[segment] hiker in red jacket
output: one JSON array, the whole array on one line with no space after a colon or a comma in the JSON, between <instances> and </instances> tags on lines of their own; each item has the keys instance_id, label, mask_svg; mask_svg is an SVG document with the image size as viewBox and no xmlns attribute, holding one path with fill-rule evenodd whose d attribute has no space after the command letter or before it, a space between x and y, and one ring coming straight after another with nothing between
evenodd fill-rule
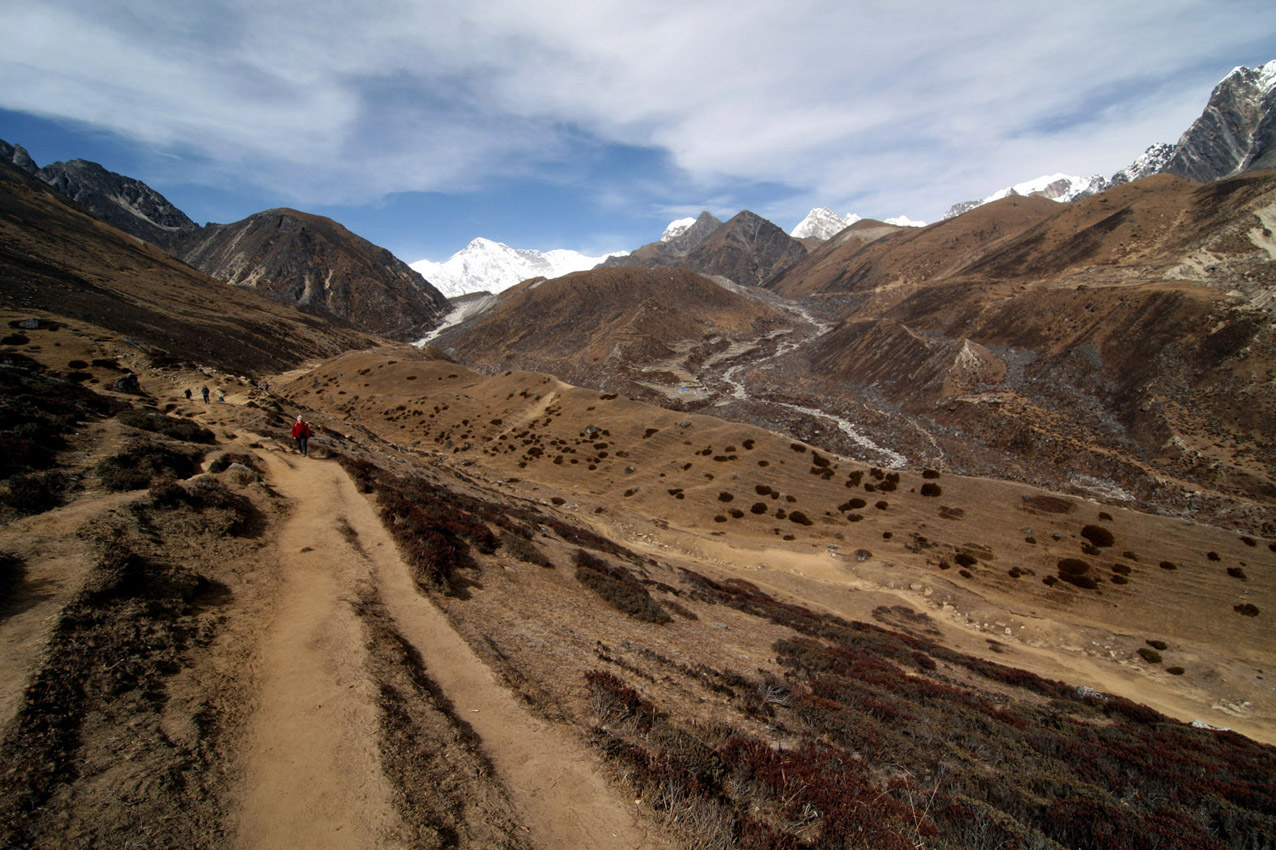
<instances>
[{"instance_id":1,"label":"hiker in red jacket","mask_svg":"<svg viewBox=\"0 0 1276 850\"><path fill-rule=\"evenodd\" d=\"M311 435L311 430L308 424L303 420L302 416L299 415L291 430L291 435L296 441L299 453L303 456L308 456L308 440Z\"/></svg>"}]
</instances>

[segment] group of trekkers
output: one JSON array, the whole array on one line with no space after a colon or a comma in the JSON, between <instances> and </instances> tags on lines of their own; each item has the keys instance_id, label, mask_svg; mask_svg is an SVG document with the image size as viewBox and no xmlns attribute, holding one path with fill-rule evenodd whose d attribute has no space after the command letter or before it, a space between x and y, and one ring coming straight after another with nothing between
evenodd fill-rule
<instances>
[{"instance_id":1,"label":"group of trekkers","mask_svg":"<svg viewBox=\"0 0 1276 850\"><path fill-rule=\"evenodd\" d=\"M304 457L308 457L308 442L312 434L311 428L301 415L298 415L291 429L291 437L295 441L298 452ZM205 384L199 391L205 404L210 402L210 390ZM192 389L186 388L185 393L186 400L191 400L193 396ZM224 392L218 391L218 402L225 402ZM259 385L258 389L268 392L269 383Z\"/></svg>"}]
</instances>

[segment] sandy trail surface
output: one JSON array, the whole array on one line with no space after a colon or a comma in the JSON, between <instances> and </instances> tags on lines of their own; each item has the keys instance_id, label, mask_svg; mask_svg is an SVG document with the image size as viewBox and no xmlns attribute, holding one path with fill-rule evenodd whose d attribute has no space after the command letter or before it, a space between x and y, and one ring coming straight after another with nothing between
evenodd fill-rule
<instances>
[{"instance_id":1,"label":"sandy trail surface","mask_svg":"<svg viewBox=\"0 0 1276 850\"><path fill-rule=\"evenodd\" d=\"M605 782L597 759L572 734L536 717L515 698L450 625L445 615L420 593L373 508L338 464L273 452L265 453L271 484L294 505L280 532L277 550L284 578L282 597L259 653L261 696L251 726L245 759L246 782L239 832L241 847L404 847L406 832L394 805L394 790L378 758L379 721L374 684L366 672L366 643L353 605L360 591L374 585L400 633L425 659L426 671L446 695L458 716L472 727L515 804L531 845L542 849L671 847L637 820L628 802Z\"/></svg>"}]
</instances>

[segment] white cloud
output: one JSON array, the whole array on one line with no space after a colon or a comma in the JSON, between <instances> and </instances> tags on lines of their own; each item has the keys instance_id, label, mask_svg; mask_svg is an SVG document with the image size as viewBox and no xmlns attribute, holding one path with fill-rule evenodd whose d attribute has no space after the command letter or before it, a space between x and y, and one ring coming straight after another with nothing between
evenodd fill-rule
<instances>
[{"instance_id":1,"label":"white cloud","mask_svg":"<svg viewBox=\"0 0 1276 850\"><path fill-rule=\"evenodd\" d=\"M1238 54L1276 33L1266 2L1167 0L1158 4L1110 3L943 2L718 0L634 3L630 0L445 0L428 4L399 0L359 4L232 0L204 3L45 0L8 11L0 45L0 107L89 123L168 151L183 152L303 202L351 202L395 191L464 188L494 175L527 174L552 164L570 168L580 138L659 148L708 196L727 191L732 181L790 185L793 203L934 219L947 205L1045 172L1112 173L1155 141L1171 141L1201 109L1210 86L1233 65L1273 58Z\"/></svg>"}]
</instances>

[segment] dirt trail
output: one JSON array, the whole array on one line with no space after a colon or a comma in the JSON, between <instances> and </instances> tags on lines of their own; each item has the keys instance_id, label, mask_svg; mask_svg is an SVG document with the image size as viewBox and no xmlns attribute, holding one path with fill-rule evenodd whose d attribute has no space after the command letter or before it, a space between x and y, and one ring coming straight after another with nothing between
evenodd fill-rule
<instances>
[{"instance_id":1,"label":"dirt trail","mask_svg":"<svg viewBox=\"0 0 1276 850\"><path fill-rule=\"evenodd\" d=\"M308 463L294 469L290 458L267 455L271 478L296 507L280 528L277 547L283 582L274 618L267 628L258 657L260 696L250 729L245 756L246 785L240 824L240 846L247 848L289 848L394 847L402 828L392 803L392 789L380 769L377 750L379 723L374 688L365 673L363 629L350 604L359 581L368 581L368 568L344 532L345 494L320 474L336 465Z\"/></svg>"},{"instance_id":2,"label":"dirt trail","mask_svg":"<svg viewBox=\"0 0 1276 850\"><path fill-rule=\"evenodd\" d=\"M360 583L373 581L399 632L424 657L428 674L449 698L458 716L473 728L514 801L534 846L546 850L588 847L604 850L671 846L645 832L622 797L607 785L591 752L568 733L536 718L504 687L449 624L444 614L421 595L374 510L338 464L272 453L266 456L272 485L295 506L280 532L279 553L285 576L283 598L260 657L262 696L246 756L248 781L241 832L242 847L402 847L403 828L391 802L393 792L377 758L378 722L374 693L363 662L365 642L351 604Z\"/></svg>"}]
</instances>

